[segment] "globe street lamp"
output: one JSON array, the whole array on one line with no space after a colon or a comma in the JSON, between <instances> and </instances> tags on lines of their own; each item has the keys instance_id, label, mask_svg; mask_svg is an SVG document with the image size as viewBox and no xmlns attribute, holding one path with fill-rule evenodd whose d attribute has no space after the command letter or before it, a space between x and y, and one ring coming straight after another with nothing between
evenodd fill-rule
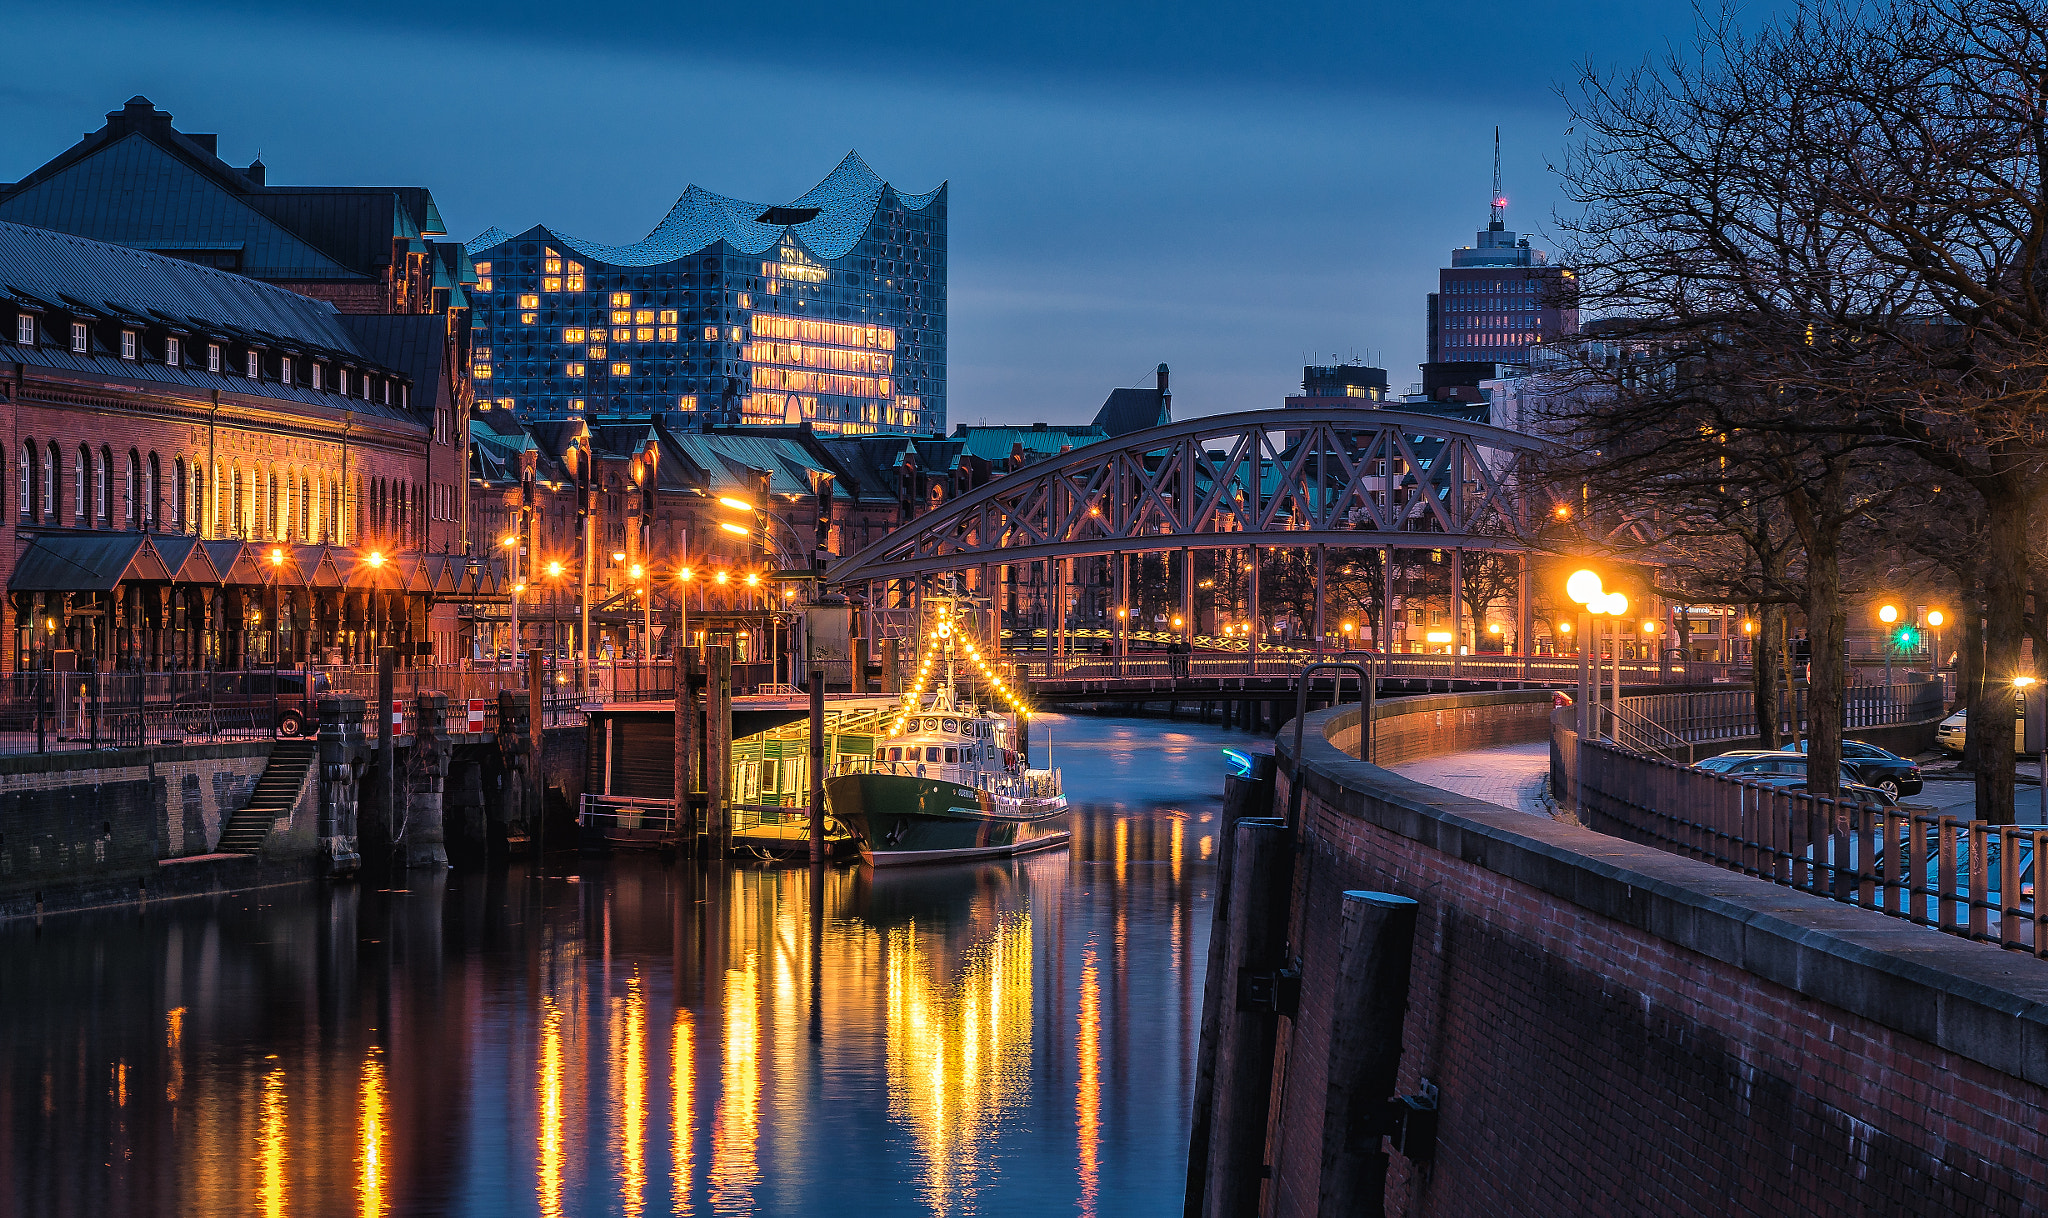
<instances>
[{"instance_id":1,"label":"globe street lamp","mask_svg":"<svg viewBox=\"0 0 2048 1218\"><path fill-rule=\"evenodd\" d=\"M1884 647L1887 695L1893 682L1892 661L1892 653L1897 644L1895 632L1889 628L1898 619L1899 611L1895 605L1888 603L1879 608L1878 617L1887 627L1885 632Z\"/></svg>"}]
</instances>

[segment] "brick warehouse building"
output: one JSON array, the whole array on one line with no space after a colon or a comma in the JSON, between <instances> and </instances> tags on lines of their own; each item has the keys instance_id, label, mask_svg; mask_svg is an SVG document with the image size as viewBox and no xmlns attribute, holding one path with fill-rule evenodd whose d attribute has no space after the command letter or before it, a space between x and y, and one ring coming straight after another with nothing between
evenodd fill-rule
<instances>
[{"instance_id":1,"label":"brick warehouse building","mask_svg":"<svg viewBox=\"0 0 2048 1218\"><path fill-rule=\"evenodd\" d=\"M0 575L8 589L0 621L9 641L0 662L17 669L72 651L81 663L155 670L324 659L361 661L383 640L411 655L453 648L454 598L496 591L492 575L463 556L465 404L443 314L350 315L304 295L188 261L0 222L0 398L10 431L0 469L0 516L12 533L0 550Z\"/></svg>"}]
</instances>

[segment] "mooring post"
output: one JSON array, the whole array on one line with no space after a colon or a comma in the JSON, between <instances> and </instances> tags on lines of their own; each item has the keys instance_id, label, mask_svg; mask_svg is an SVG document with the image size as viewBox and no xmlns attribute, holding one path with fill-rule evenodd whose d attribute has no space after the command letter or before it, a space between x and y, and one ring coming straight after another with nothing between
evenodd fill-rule
<instances>
[{"instance_id":1,"label":"mooring post","mask_svg":"<svg viewBox=\"0 0 2048 1218\"><path fill-rule=\"evenodd\" d=\"M544 755L544 726L543 713L545 686L543 651L536 647L528 653L528 724L529 752L524 795L530 818L529 829L534 841L533 857L537 863L545 854L546 808L544 798L545 783L542 767Z\"/></svg>"},{"instance_id":2,"label":"mooring post","mask_svg":"<svg viewBox=\"0 0 2048 1218\"><path fill-rule=\"evenodd\" d=\"M382 861L391 862L389 851L395 846L394 835L396 824L396 768L394 756L395 745L392 718L394 702L394 648L380 647L377 653L377 733L378 799L369 825L368 842L386 853Z\"/></svg>"},{"instance_id":3,"label":"mooring post","mask_svg":"<svg viewBox=\"0 0 2048 1218\"><path fill-rule=\"evenodd\" d=\"M705 782L709 845L722 857L730 853L732 842L730 795L732 731L731 714L731 652L726 646L707 647L707 673Z\"/></svg>"},{"instance_id":4,"label":"mooring post","mask_svg":"<svg viewBox=\"0 0 2048 1218\"><path fill-rule=\"evenodd\" d=\"M813 669L810 673L809 702L809 858L814 867L824 861L825 776L825 677L822 670Z\"/></svg>"},{"instance_id":5,"label":"mooring post","mask_svg":"<svg viewBox=\"0 0 2048 1218\"><path fill-rule=\"evenodd\" d=\"M673 661L675 682L673 722L673 800L671 832L679 845L694 836L696 831L692 798L694 791L694 765L696 758L696 715L694 691L691 687L691 651L686 641L675 648Z\"/></svg>"},{"instance_id":6,"label":"mooring post","mask_svg":"<svg viewBox=\"0 0 2048 1218\"><path fill-rule=\"evenodd\" d=\"M1206 1185L1214 1103L1214 1086L1217 1040L1230 989L1226 981L1229 918L1237 823L1248 817L1269 817L1274 801L1274 763L1271 755L1253 756L1250 776L1226 776L1216 858L1212 922L1205 979L1192 1110L1184 1211L1187 1218L1201 1218Z\"/></svg>"},{"instance_id":7,"label":"mooring post","mask_svg":"<svg viewBox=\"0 0 2048 1218\"><path fill-rule=\"evenodd\" d=\"M1395 1093L1410 980L1410 969L1418 906L1414 899L1372 891L1346 891L1343 896L1338 951L1338 974L1332 1005L1318 1209L1322 1218L1383 1215L1389 1159L1382 1146L1388 1101Z\"/></svg>"},{"instance_id":8,"label":"mooring post","mask_svg":"<svg viewBox=\"0 0 2048 1218\"><path fill-rule=\"evenodd\" d=\"M448 699L444 693L421 693L415 701L414 764L409 769L403 853L406 868L448 869L445 841L445 787L453 753L453 743L445 729Z\"/></svg>"},{"instance_id":9,"label":"mooring post","mask_svg":"<svg viewBox=\"0 0 2048 1218\"><path fill-rule=\"evenodd\" d=\"M1262 1184L1266 1176L1265 1149L1279 1016L1294 1012L1285 964L1295 837L1281 819L1249 817L1237 823L1231 887L1227 953L1222 978L1227 989L1219 1019L1204 1207L1205 1218L1247 1218L1258 1213Z\"/></svg>"}]
</instances>

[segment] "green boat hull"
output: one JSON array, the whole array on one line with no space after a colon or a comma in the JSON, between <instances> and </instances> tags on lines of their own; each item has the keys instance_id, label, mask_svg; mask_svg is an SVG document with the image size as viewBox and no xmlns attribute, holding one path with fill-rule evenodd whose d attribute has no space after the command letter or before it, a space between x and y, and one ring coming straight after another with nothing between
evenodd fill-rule
<instances>
[{"instance_id":1,"label":"green boat hull","mask_svg":"<svg viewBox=\"0 0 2048 1218\"><path fill-rule=\"evenodd\" d=\"M876 866L1002 857L1064 844L1070 836L1065 824L1066 802L1062 796L1012 801L950 781L885 774L848 774L828 779L826 790L829 812L859 841L863 857Z\"/></svg>"}]
</instances>

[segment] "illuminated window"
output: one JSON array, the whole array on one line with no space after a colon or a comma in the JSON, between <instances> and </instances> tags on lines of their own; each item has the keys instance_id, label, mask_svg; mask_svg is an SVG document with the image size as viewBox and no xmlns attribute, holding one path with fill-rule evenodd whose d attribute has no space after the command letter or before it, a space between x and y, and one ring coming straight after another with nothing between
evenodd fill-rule
<instances>
[{"instance_id":1,"label":"illuminated window","mask_svg":"<svg viewBox=\"0 0 2048 1218\"><path fill-rule=\"evenodd\" d=\"M732 327L730 331L730 337L728 341L736 343L742 341L742 330L738 327Z\"/></svg>"},{"instance_id":2,"label":"illuminated window","mask_svg":"<svg viewBox=\"0 0 2048 1218\"><path fill-rule=\"evenodd\" d=\"M632 333L630 327L618 327L611 330L610 335L611 340L615 342L628 342L632 340Z\"/></svg>"},{"instance_id":3,"label":"illuminated window","mask_svg":"<svg viewBox=\"0 0 2048 1218\"><path fill-rule=\"evenodd\" d=\"M678 397L677 402L678 410L696 411L698 400L696 395L683 395Z\"/></svg>"},{"instance_id":4,"label":"illuminated window","mask_svg":"<svg viewBox=\"0 0 2048 1218\"><path fill-rule=\"evenodd\" d=\"M751 308L751 299L750 294L743 293L738 296L738 303L741 308Z\"/></svg>"},{"instance_id":5,"label":"illuminated window","mask_svg":"<svg viewBox=\"0 0 2048 1218\"><path fill-rule=\"evenodd\" d=\"M473 377L478 380L491 379L493 375L493 370L491 365L487 364L481 364L473 366Z\"/></svg>"},{"instance_id":6,"label":"illuminated window","mask_svg":"<svg viewBox=\"0 0 2048 1218\"><path fill-rule=\"evenodd\" d=\"M645 326L634 329L634 341L641 342L650 342L655 341L655 328L650 326Z\"/></svg>"},{"instance_id":7,"label":"illuminated window","mask_svg":"<svg viewBox=\"0 0 2048 1218\"><path fill-rule=\"evenodd\" d=\"M565 286L568 291L576 292L585 291L584 266L571 260L567 265L567 274L565 280Z\"/></svg>"},{"instance_id":8,"label":"illuminated window","mask_svg":"<svg viewBox=\"0 0 2048 1218\"><path fill-rule=\"evenodd\" d=\"M520 315L520 323L524 325L533 325L537 323L537 312L522 312Z\"/></svg>"},{"instance_id":9,"label":"illuminated window","mask_svg":"<svg viewBox=\"0 0 2048 1218\"><path fill-rule=\"evenodd\" d=\"M658 327L658 342L673 343L679 341L679 328L674 326Z\"/></svg>"},{"instance_id":10,"label":"illuminated window","mask_svg":"<svg viewBox=\"0 0 2048 1218\"><path fill-rule=\"evenodd\" d=\"M672 326L678 323L679 318L677 310L668 309L659 311L659 324Z\"/></svg>"},{"instance_id":11,"label":"illuminated window","mask_svg":"<svg viewBox=\"0 0 2048 1218\"><path fill-rule=\"evenodd\" d=\"M620 362L611 364L611 375L618 376L627 376L631 375L631 367L630 363Z\"/></svg>"},{"instance_id":12,"label":"illuminated window","mask_svg":"<svg viewBox=\"0 0 2048 1218\"><path fill-rule=\"evenodd\" d=\"M524 294L519 297L518 306L521 309L537 309L538 305L538 296L533 294Z\"/></svg>"},{"instance_id":13,"label":"illuminated window","mask_svg":"<svg viewBox=\"0 0 2048 1218\"><path fill-rule=\"evenodd\" d=\"M717 341L719 334L718 328L714 326L707 326L704 331L704 341Z\"/></svg>"},{"instance_id":14,"label":"illuminated window","mask_svg":"<svg viewBox=\"0 0 2048 1218\"><path fill-rule=\"evenodd\" d=\"M586 375L586 364L579 362L571 362L566 365L565 369L566 375L573 377L582 377Z\"/></svg>"},{"instance_id":15,"label":"illuminated window","mask_svg":"<svg viewBox=\"0 0 2048 1218\"><path fill-rule=\"evenodd\" d=\"M613 292L610 297L611 307L615 309L629 309L631 304L631 292Z\"/></svg>"},{"instance_id":16,"label":"illuminated window","mask_svg":"<svg viewBox=\"0 0 2048 1218\"><path fill-rule=\"evenodd\" d=\"M631 310L618 309L611 312L610 321L614 326L625 325L630 325L632 320Z\"/></svg>"},{"instance_id":17,"label":"illuminated window","mask_svg":"<svg viewBox=\"0 0 2048 1218\"><path fill-rule=\"evenodd\" d=\"M586 331L581 328L568 328L563 331L563 339L564 343L581 344L586 341Z\"/></svg>"},{"instance_id":18,"label":"illuminated window","mask_svg":"<svg viewBox=\"0 0 2048 1218\"><path fill-rule=\"evenodd\" d=\"M545 277L542 282L542 290L550 294L562 291L562 279L558 277Z\"/></svg>"},{"instance_id":19,"label":"illuminated window","mask_svg":"<svg viewBox=\"0 0 2048 1218\"><path fill-rule=\"evenodd\" d=\"M486 261L474 263L474 266L479 278L478 283L478 290L485 293L493 291L492 271L493 263Z\"/></svg>"},{"instance_id":20,"label":"illuminated window","mask_svg":"<svg viewBox=\"0 0 2048 1218\"><path fill-rule=\"evenodd\" d=\"M570 409L577 411L581 411L585 409L585 399L570 399Z\"/></svg>"},{"instance_id":21,"label":"illuminated window","mask_svg":"<svg viewBox=\"0 0 2048 1218\"><path fill-rule=\"evenodd\" d=\"M633 324L638 325L645 325L652 324L655 320L655 311L651 309L640 309L634 311Z\"/></svg>"},{"instance_id":22,"label":"illuminated window","mask_svg":"<svg viewBox=\"0 0 2048 1218\"><path fill-rule=\"evenodd\" d=\"M606 358L608 350L604 345L593 345L588 348L587 358L591 360L602 360ZM596 337L603 338L602 332L599 332Z\"/></svg>"}]
</instances>

